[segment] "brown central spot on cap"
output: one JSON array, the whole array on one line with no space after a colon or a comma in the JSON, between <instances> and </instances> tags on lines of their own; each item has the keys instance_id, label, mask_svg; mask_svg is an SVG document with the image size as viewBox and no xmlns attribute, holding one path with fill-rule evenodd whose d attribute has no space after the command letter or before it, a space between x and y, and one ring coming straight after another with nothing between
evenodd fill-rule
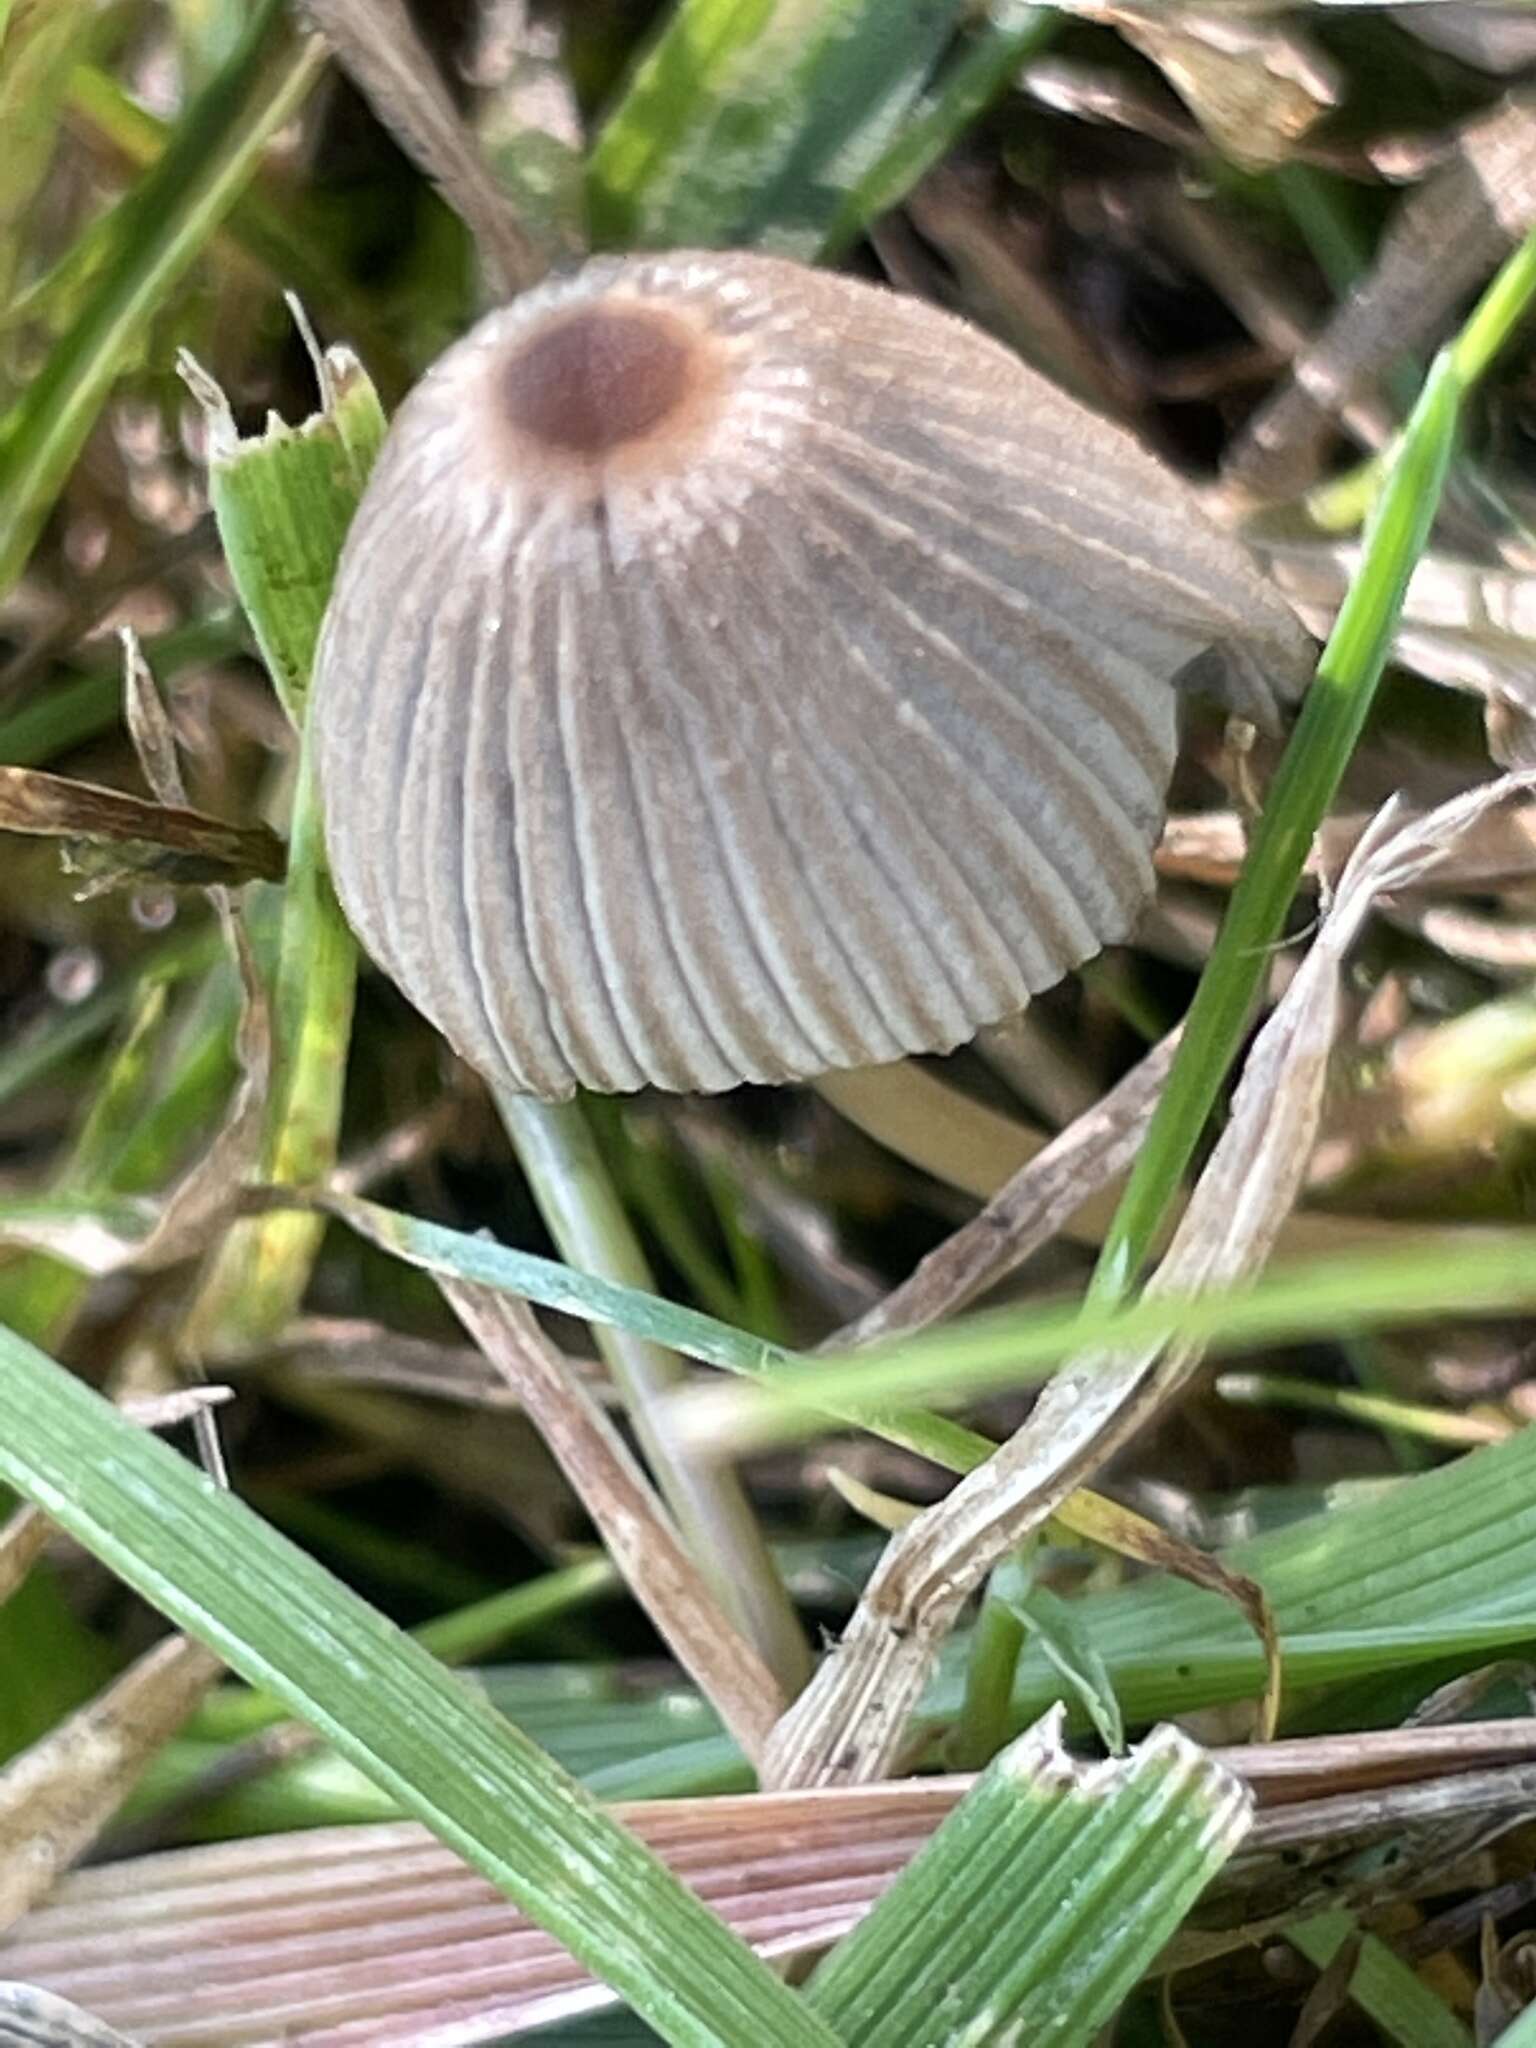
<instances>
[{"instance_id":1,"label":"brown central spot on cap","mask_svg":"<svg viewBox=\"0 0 1536 2048\"><path fill-rule=\"evenodd\" d=\"M596 457L645 435L678 409L688 395L696 350L685 329L664 314L600 304L577 311L532 336L507 363L503 388L508 414L513 427L544 445Z\"/></svg>"}]
</instances>

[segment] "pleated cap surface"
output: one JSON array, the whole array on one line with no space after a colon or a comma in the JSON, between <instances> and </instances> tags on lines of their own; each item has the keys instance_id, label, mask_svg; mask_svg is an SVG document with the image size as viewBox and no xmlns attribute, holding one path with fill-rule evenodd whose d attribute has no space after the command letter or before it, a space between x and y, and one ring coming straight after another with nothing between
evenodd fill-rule
<instances>
[{"instance_id":1,"label":"pleated cap surface","mask_svg":"<svg viewBox=\"0 0 1536 2048\"><path fill-rule=\"evenodd\" d=\"M1204 522L1189 490L1122 432L1066 399L997 344L933 307L774 259L728 253L599 260L489 316L435 365L401 408L350 535L320 647L313 706L330 859L342 904L369 951L460 1051L491 1080L545 1097L643 1087L708 1091L952 1049L1130 929L1146 896L1175 744L1175 677L1224 649L1233 689L1258 708L1306 662L1305 637L1240 546Z\"/></svg>"}]
</instances>

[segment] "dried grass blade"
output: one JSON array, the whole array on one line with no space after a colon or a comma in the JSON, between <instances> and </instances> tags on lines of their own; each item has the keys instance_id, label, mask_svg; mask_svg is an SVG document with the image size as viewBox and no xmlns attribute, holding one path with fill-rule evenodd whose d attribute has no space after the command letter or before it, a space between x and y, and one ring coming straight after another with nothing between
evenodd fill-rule
<instances>
[{"instance_id":1,"label":"dried grass blade","mask_svg":"<svg viewBox=\"0 0 1536 2048\"><path fill-rule=\"evenodd\" d=\"M619 1571L681 1664L712 1703L748 1757L756 1761L784 1704L784 1696L757 1650L726 1617L634 1456L594 1397L544 1335L526 1306L508 1297L440 1276L438 1283L451 1308L530 1415L593 1522Z\"/></svg>"},{"instance_id":2,"label":"dried grass blade","mask_svg":"<svg viewBox=\"0 0 1536 2048\"><path fill-rule=\"evenodd\" d=\"M1224 472L1228 481L1263 498L1295 496L1316 478L1325 457L1330 423L1405 352L1430 341L1468 291L1492 270L1532 221L1515 203L1522 193L1536 205L1536 99L1520 95L1465 129L1455 159L1404 201L1380 245L1374 271L1344 303L1296 363L1289 380L1257 410L1230 448Z\"/></svg>"},{"instance_id":3,"label":"dried grass blade","mask_svg":"<svg viewBox=\"0 0 1536 2048\"><path fill-rule=\"evenodd\" d=\"M372 104L382 123L439 189L471 230L486 268L504 292L517 292L535 283L547 267L547 259L492 176L400 0L307 0L307 9L343 65Z\"/></svg>"},{"instance_id":4,"label":"dried grass blade","mask_svg":"<svg viewBox=\"0 0 1536 2048\"><path fill-rule=\"evenodd\" d=\"M148 1762L184 1722L222 1671L220 1660L201 1645L175 1635L158 1644L99 1695L7 1765L0 1775L0 1927L9 1927L42 1898L114 1814Z\"/></svg>"},{"instance_id":5,"label":"dried grass blade","mask_svg":"<svg viewBox=\"0 0 1536 2048\"><path fill-rule=\"evenodd\" d=\"M905 1281L861 1317L838 1331L819 1348L839 1350L925 1327L959 1310L1006 1277L1107 1193L1131 1160L1145 1132L1179 1039L1174 1031L1092 1107L1043 1147L1000 1188L978 1215L925 1258Z\"/></svg>"},{"instance_id":6,"label":"dried grass blade","mask_svg":"<svg viewBox=\"0 0 1536 2048\"><path fill-rule=\"evenodd\" d=\"M1165 1351L1159 1343L1133 1353L1090 1353L1069 1364L1046 1386L1028 1422L991 1457L889 1543L842 1640L785 1718L765 1758L764 1781L775 1786L860 1782L887 1772L941 1643L969 1598L999 1559L1031 1532L1184 1385L1203 1355L1203 1343L1187 1340ZM1535 777L1506 776L1395 832L1389 810L1358 844L1330 913L1305 963L1253 1048L1229 1120L1149 1292L1183 1295L1229 1285L1263 1267L1299 1191L1320 1119L1328 1058L1337 1024L1342 961L1376 895L1418 879L1490 808L1531 787Z\"/></svg>"},{"instance_id":7,"label":"dried grass blade","mask_svg":"<svg viewBox=\"0 0 1536 2048\"><path fill-rule=\"evenodd\" d=\"M420 2043L451 2010L463 2048L610 2001L567 1956L417 1825L390 1824L325 1829L182 1850L77 1872L0 1947L0 1968L97 2007L124 2028L175 2023L224 2048L272 2039L271 2008L284 2007L293 2048L375 2041L386 2025ZM816 1951L857 1921L977 1780L955 1776L824 1792L642 1802L615 1811L765 1954ZM1536 1735L1529 1719L1210 1750L1211 1761L1244 1779L1264 1810L1230 1881L1237 1897L1252 1889L1253 1868L1301 1847L1354 1840L1364 1815L1390 1830L1421 1814L1434 1777L1449 1773L1435 1803L1507 1812L1514 1779L1499 1780L1491 1765L1531 1761ZM220 1969L190 1981L185 1959L218 1943Z\"/></svg>"},{"instance_id":8,"label":"dried grass blade","mask_svg":"<svg viewBox=\"0 0 1536 2048\"><path fill-rule=\"evenodd\" d=\"M1115 5L1108 14L1125 39L1153 61L1192 110L1224 156L1250 170L1262 170L1284 162L1315 125L1339 103L1342 82L1337 69L1298 27L1267 21L1243 21L1209 7L1169 8Z\"/></svg>"},{"instance_id":9,"label":"dried grass blade","mask_svg":"<svg viewBox=\"0 0 1536 2048\"><path fill-rule=\"evenodd\" d=\"M24 767L0 767L0 830L56 838L89 850L89 873L102 867L140 883L146 879L178 883L241 883L251 879L280 880L286 863L282 843L266 826L236 826L192 809L152 802L126 793ZM78 872L82 854L72 856ZM108 856L98 849L116 849Z\"/></svg>"},{"instance_id":10,"label":"dried grass blade","mask_svg":"<svg viewBox=\"0 0 1536 2048\"><path fill-rule=\"evenodd\" d=\"M28 1504L15 1511L0 1528L0 1603L8 1598L25 1579L32 1565L41 1554L48 1540L49 1526L40 1511Z\"/></svg>"}]
</instances>

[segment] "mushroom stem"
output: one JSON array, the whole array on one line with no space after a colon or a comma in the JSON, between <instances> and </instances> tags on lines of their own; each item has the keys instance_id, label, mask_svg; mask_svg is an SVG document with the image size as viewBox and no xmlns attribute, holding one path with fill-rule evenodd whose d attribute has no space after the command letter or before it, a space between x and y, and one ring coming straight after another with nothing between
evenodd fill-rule
<instances>
[{"instance_id":1,"label":"mushroom stem","mask_svg":"<svg viewBox=\"0 0 1536 2048\"><path fill-rule=\"evenodd\" d=\"M621 1330L594 1327L594 1335L622 1397L644 1454L686 1545L727 1613L756 1646L790 1699L800 1692L810 1671L806 1640L746 1495L731 1468L696 1459L676 1441L663 1396L683 1379L687 1370L675 1353ZM544 1220L566 1262L584 1272L654 1293L654 1279L577 1101L551 1103L497 1089L498 1110Z\"/></svg>"}]
</instances>

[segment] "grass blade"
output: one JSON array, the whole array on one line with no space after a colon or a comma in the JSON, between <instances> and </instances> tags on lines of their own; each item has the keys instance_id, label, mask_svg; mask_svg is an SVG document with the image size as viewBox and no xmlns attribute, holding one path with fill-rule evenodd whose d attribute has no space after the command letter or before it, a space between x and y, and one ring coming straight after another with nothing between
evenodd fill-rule
<instances>
[{"instance_id":1,"label":"grass blade","mask_svg":"<svg viewBox=\"0 0 1536 2048\"><path fill-rule=\"evenodd\" d=\"M607 1817L545 1754L423 1649L210 1480L12 1332L0 1332L0 1475L167 1615L206 1643L241 1676L279 1699L617 1989L670 2042L728 2047L745 2040L791 2048L831 2047L837 2037L629 1834Z\"/></svg>"},{"instance_id":2,"label":"grass blade","mask_svg":"<svg viewBox=\"0 0 1536 2048\"><path fill-rule=\"evenodd\" d=\"M1272 948L1279 936L1316 830L1333 800L1369 712L1390 648L1409 578L1429 539L1455 440L1461 401L1536 297L1535 233L1514 254L1487 291L1456 344L1437 359L1414 408L1365 536L1364 556L1335 623L1292 739L1268 796L1218 938L1191 1005L1179 1051L1101 1253L1090 1295L1113 1301L1130 1289L1175 1195L1240 1042Z\"/></svg>"},{"instance_id":3,"label":"grass blade","mask_svg":"<svg viewBox=\"0 0 1536 2048\"><path fill-rule=\"evenodd\" d=\"M1406 2048L1471 2048L1471 2034L1413 1970L1376 1937L1366 1933L1350 1979L1347 1996L1378 2025L1382 2039ZM1286 1939L1319 1968L1324 1968L1358 1928L1350 1913L1340 1912L1321 1915L1286 1930Z\"/></svg>"},{"instance_id":4,"label":"grass blade","mask_svg":"<svg viewBox=\"0 0 1536 2048\"><path fill-rule=\"evenodd\" d=\"M1052 1715L1001 1755L861 1924L814 1973L807 1998L855 2048L879 2048L898 2039L916 2048L969 2048L1020 2041L1078 2048L1092 2039L1250 1828L1253 1798L1240 1781L1173 1728L1158 1729L1127 1761L1080 1767L1062 1749L1060 1715Z\"/></svg>"},{"instance_id":5,"label":"grass blade","mask_svg":"<svg viewBox=\"0 0 1536 2048\"><path fill-rule=\"evenodd\" d=\"M644 1334L619 1322L597 1326L597 1340L663 1498L690 1553L724 1612L758 1651L788 1697L804 1683L810 1666L806 1642L747 1496L735 1474L720 1462L678 1447L668 1397L686 1375L682 1358ZM580 1102L551 1103L505 1094L499 1104L503 1122L543 1216L561 1252L584 1274L628 1291L652 1287L649 1264L617 1194Z\"/></svg>"},{"instance_id":6,"label":"grass blade","mask_svg":"<svg viewBox=\"0 0 1536 2048\"><path fill-rule=\"evenodd\" d=\"M599 246L718 246L749 242L781 254L813 257L844 214L851 196L889 156L963 10L956 0L912 0L896 11L880 0L729 0L681 0L642 62L592 151L588 187L594 239ZM877 186L882 197L895 187L889 168Z\"/></svg>"},{"instance_id":7,"label":"grass blade","mask_svg":"<svg viewBox=\"0 0 1536 2048\"><path fill-rule=\"evenodd\" d=\"M209 421L211 497L231 575L282 704L300 735L300 763L294 797L273 996L275 1064L263 1142L263 1171L270 1181L294 1184L321 1179L335 1163L355 993L357 949L330 884L313 764L303 740L305 703L318 637L341 547L386 426L375 388L349 351L314 352L322 409L296 430L274 420L261 437L241 442L221 390L194 364L183 369ZM241 1224L225 1239L191 1316L191 1342L210 1356L251 1345L279 1331L299 1305L324 1228L316 1217L288 1212Z\"/></svg>"},{"instance_id":8,"label":"grass blade","mask_svg":"<svg viewBox=\"0 0 1536 2048\"><path fill-rule=\"evenodd\" d=\"M283 26L278 0L268 0L254 16L242 46L189 112L159 165L116 209L113 253L80 316L63 335L35 380L0 423L0 596L14 584L119 371L169 290L185 271L248 181L268 140L298 109L318 75L324 57L317 41L298 39Z\"/></svg>"},{"instance_id":9,"label":"grass blade","mask_svg":"<svg viewBox=\"0 0 1536 2048\"><path fill-rule=\"evenodd\" d=\"M1220 1552L1223 1563L1258 1580L1270 1598L1279 1628L1288 1690L1294 1691L1444 1658L1484 1662L1536 1636L1536 1434L1527 1433L1390 1486L1376 1498L1330 1510ZM1136 1722L1254 1695L1263 1683L1263 1655L1234 1607L1211 1592L1160 1574L1077 1602L1082 1625L1109 1673L1127 1719ZM1060 1694L1060 1678L1036 1646L1024 1645L1013 1699L1016 1723L1030 1719ZM925 1703L931 1713L958 1706L964 1676L962 1646L952 1645L945 1654L945 1676Z\"/></svg>"},{"instance_id":10,"label":"grass blade","mask_svg":"<svg viewBox=\"0 0 1536 2048\"><path fill-rule=\"evenodd\" d=\"M755 1366L740 1334L727 1346L711 1335L701 1349L679 1336L678 1349L758 1378L756 1387L704 1386L677 1396L689 1435L723 1449L798 1441L818 1434L828 1413L858 1417L876 1432L934 1455L909 1427L914 1411L893 1415L892 1403L926 1398L957 1404L983 1391L1030 1384L1078 1349L1134 1350L1168 1340L1249 1348L1454 1316L1471 1316L1527 1306L1536 1299L1536 1232L1489 1230L1451 1248L1418 1247L1411 1264L1400 1247L1355 1256L1288 1263L1243 1286L1192 1295L1160 1295L1120 1306L1103 1299L1080 1311L1072 1302L978 1314L941 1329L847 1354L792 1361L760 1345Z\"/></svg>"}]
</instances>

